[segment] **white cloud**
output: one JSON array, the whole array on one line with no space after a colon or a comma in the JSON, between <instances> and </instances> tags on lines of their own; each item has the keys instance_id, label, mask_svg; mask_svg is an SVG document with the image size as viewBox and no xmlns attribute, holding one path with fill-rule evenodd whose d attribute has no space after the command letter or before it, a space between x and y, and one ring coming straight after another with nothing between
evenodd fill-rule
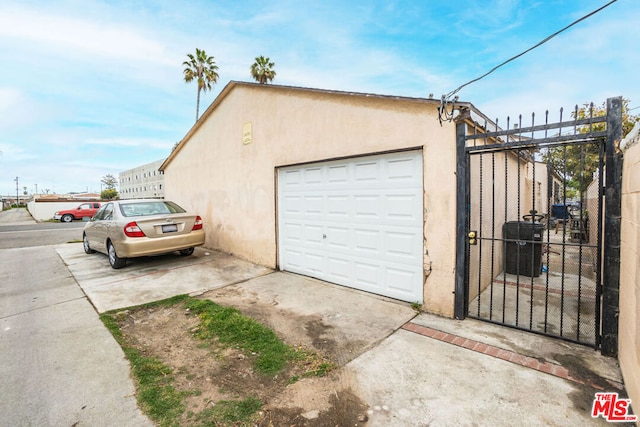
<instances>
[{"instance_id":1,"label":"white cloud","mask_svg":"<svg viewBox=\"0 0 640 427\"><path fill-rule=\"evenodd\" d=\"M36 158L35 154L27 152L22 146L15 144L11 144L3 142L0 142L0 164L4 163L6 168L6 165L24 161Z\"/></svg>"},{"instance_id":2,"label":"white cloud","mask_svg":"<svg viewBox=\"0 0 640 427\"><path fill-rule=\"evenodd\" d=\"M56 14L18 7L9 7L5 6L0 9L0 35L9 39L21 39L30 41L42 47L52 48L65 51L74 56L99 56L114 60L129 60L167 65L174 65L167 57L163 44L153 39L146 37L135 29L120 25L93 20L70 17L66 15Z\"/></svg>"}]
</instances>

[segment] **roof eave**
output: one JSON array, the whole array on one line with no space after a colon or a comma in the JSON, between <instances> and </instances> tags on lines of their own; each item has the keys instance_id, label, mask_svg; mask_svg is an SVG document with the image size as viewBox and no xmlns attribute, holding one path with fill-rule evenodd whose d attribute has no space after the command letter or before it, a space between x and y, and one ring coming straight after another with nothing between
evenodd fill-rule
<instances>
[{"instance_id":1,"label":"roof eave","mask_svg":"<svg viewBox=\"0 0 640 427\"><path fill-rule=\"evenodd\" d=\"M312 92L351 96L358 96L370 98L375 98L428 103L439 104L440 100L433 98L422 98L365 93L311 88L292 86L275 85L269 84L269 85L247 82L230 81L182 139L171 153L159 167L159 171L164 171L187 142L190 138L226 97L236 86L253 86L262 88L296 90L308 92ZM465 102L458 102L457 105L466 107L479 112L472 104Z\"/></svg>"}]
</instances>

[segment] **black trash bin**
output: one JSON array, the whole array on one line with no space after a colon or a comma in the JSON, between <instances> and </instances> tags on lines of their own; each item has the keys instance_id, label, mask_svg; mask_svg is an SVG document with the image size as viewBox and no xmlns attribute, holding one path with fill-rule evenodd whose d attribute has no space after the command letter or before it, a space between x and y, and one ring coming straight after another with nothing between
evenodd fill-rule
<instances>
[{"instance_id":1,"label":"black trash bin","mask_svg":"<svg viewBox=\"0 0 640 427\"><path fill-rule=\"evenodd\" d=\"M553 204L552 207L552 216L557 219L565 220L569 218L570 217L569 212L569 206L565 204Z\"/></svg>"},{"instance_id":2,"label":"black trash bin","mask_svg":"<svg viewBox=\"0 0 640 427\"><path fill-rule=\"evenodd\" d=\"M542 265L542 238L544 229L544 225L538 222L524 221L511 221L503 224L503 239L507 240L505 243L505 269L506 273L534 277L540 276Z\"/></svg>"}]
</instances>

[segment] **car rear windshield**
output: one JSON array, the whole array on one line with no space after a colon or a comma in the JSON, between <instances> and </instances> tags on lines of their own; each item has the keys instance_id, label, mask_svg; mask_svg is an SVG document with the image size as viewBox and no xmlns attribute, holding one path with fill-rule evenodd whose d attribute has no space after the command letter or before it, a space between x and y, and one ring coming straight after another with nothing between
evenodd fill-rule
<instances>
[{"instance_id":1,"label":"car rear windshield","mask_svg":"<svg viewBox=\"0 0 640 427\"><path fill-rule=\"evenodd\" d=\"M166 214L179 213L184 213L185 210L173 202L167 201L149 201L147 202L140 202L120 204L120 210L123 216L126 217L145 216Z\"/></svg>"}]
</instances>

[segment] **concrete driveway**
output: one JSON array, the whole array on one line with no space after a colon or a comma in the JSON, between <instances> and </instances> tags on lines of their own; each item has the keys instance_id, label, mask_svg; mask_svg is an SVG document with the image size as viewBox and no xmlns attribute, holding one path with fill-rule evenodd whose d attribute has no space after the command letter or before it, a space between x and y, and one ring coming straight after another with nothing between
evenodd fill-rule
<instances>
[{"instance_id":1,"label":"concrete driveway","mask_svg":"<svg viewBox=\"0 0 640 427\"><path fill-rule=\"evenodd\" d=\"M99 253L89 255L84 253L82 244L69 244L56 247L57 251L96 309L100 313L115 309L138 305L164 299L181 294L200 294L208 290L226 286L271 273L270 269L247 262L223 253L197 248L192 256L184 257L175 253L160 256L130 259L125 268L117 270L111 268L106 255Z\"/></svg>"},{"instance_id":2,"label":"concrete driveway","mask_svg":"<svg viewBox=\"0 0 640 427\"><path fill-rule=\"evenodd\" d=\"M498 426L524 425L533 426L606 425L605 419L590 417L595 392L608 391L625 394L620 371L615 359L604 357L592 349L474 320L457 321L427 314L417 314L408 304L293 274L273 271L220 253L199 248L191 258L172 255L134 260L122 270L112 270L105 255L85 255L81 243L56 247L58 252L88 297L99 312L136 305L184 293L197 294L221 304L233 306L267 324L289 343L303 343L333 354L341 367L337 372L338 381L355 388L360 396L369 406L367 426L477 425ZM313 399L308 397L306 409L313 411Z\"/></svg>"}]
</instances>

